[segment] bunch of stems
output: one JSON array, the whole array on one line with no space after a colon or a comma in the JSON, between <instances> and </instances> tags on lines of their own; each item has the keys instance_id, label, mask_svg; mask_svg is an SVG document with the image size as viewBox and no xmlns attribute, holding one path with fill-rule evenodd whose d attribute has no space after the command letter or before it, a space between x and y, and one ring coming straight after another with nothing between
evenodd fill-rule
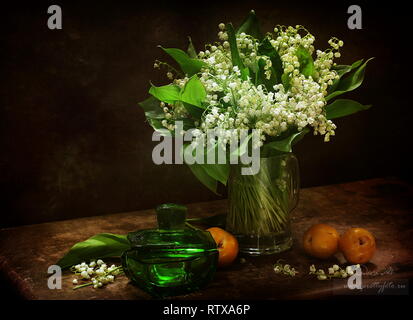
<instances>
[{"instance_id":1,"label":"bunch of stems","mask_svg":"<svg viewBox=\"0 0 413 320\"><path fill-rule=\"evenodd\" d=\"M253 235L263 235L271 233L284 231L289 221L290 203L294 185L293 176L288 171L288 166L281 165L280 161L276 162L264 158L261 161L260 171L255 175L241 175L240 170L240 166L234 166L231 171L229 187L230 208L227 218L227 227L236 234ZM280 178L285 182L280 186Z\"/></svg>"}]
</instances>

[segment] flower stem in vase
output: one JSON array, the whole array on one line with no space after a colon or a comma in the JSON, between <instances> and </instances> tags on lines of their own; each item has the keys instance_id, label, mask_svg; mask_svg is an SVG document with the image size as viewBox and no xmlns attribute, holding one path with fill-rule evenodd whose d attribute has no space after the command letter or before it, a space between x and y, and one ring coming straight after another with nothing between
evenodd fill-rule
<instances>
[{"instance_id":1,"label":"flower stem in vase","mask_svg":"<svg viewBox=\"0 0 413 320\"><path fill-rule=\"evenodd\" d=\"M266 253L270 253L279 252L279 244L276 244L283 238L287 238L287 242L291 242L291 237L289 228L290 222L290 212L297 202L298 188L298 174L296 158L291 154L267 158L262 158L260 164L260 171L255 175L241 175L241 165L234 166L231 171L231 175L229 185L229 197L230 207L227 219L227 228L232 232L237 235L240 242L241 251L253 254L251 246L254 246L251 242L257 241L259 254ZM267 242L268 247L264 248ZM245 244L245 239L249 240Z\"/></svg>"}]
</instances>

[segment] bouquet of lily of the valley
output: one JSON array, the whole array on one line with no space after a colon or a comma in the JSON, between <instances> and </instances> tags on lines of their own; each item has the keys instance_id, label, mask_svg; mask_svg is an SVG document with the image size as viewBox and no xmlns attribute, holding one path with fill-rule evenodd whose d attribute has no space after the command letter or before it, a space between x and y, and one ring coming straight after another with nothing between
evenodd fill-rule
<instances>
[{"instance_id":1,"label":"bouquet of lily of the valley","mask_svg":"<svg viewBox=\"0 0 413 320\"><path fill-rule=\"evenodd\" d=\"M252 11L236 31L231 23L219 25L219 41L207 45L200 51L196 51L190 39L187 51L161 48L177 62L176 68L164 62L156 61L155 68L164 68L171 83L163 86L151 86L149 92L152 97L140 103L150 125L165 139L189 134L189 139L183 139L182 156L196 177L212 191L217 192L218 183L229 184L230 208L225 222L235 234L246 234L249 242L257 235L256 252L277 252L291 246L288 230L288 216L297 198L298 186L294 162L290 157L293 145L309 132L323 136L326 142L335 134L336 126L332 120L370 107L348 99L333 99L360 86L363 80L367 61L359 60L350 65L337 64L334 60L340 58L343 42L335 38L328 41L329 47L323 51L314 49L315 38L302 26L289 27L276 26L272 33L261 34L255 13ZM63 268L92 259L119 256L130 247L125 235L99 234L74 246L58 263ZM259 174L240 176L232 160L258 150L261 159L277 159L273 161L262 161ZM84 273L89 270L84 265L74 266L77 271ZM220 219L213 218L207 221L214 226ZM197 161L188 161L192 156L196 156ZM223 153L225 161L218 161ZM247 246L240 241L240 248ZM81 286L94 284L90 282ZM218 160L215 156L218 150Z\"/></svg>"},{"instance_id":2,"label":"bouquet of lily of the valley","mask_svg":"<svg viewBox=\"0 0 413 320\"><path fill-rule=\"evenodd\" d=\"M165 68L166 75L173 82L162 86L151 85L149 92L151 97L140 104L150 125L161 135L178 135L191 130L192 140L184 142L184 151L188 147L194 152L195 147L202 145L205 149L205 155L217 148L228 148L241 131L258 132L257 139L253 140L251 134L235 148L225 150L227 155L234 154L238 156L247 151L248 144L260 150L261 156L268 156L292 151L292 146L310 131L323 136L326 142L335 134L336 126L332 120L370 107L348 99L333 99L360 86L363 80L367 61L359 60L350 65L336 64L335 59L340 58L343 41L333 37L328 41L329 47L324 51L314 48L315 37L302 26L276 26L273 31L263 34L260 30L256 15L252 10L239 28L235 29L231 23L219 24L218 41L206 45L203 50L197 52L190 38L187 51L173 48L161 48L178 63L177 69L166 62L155 61L154 68ZM221 163L216 164L206 163L191 163L189 166L193 172L207 187L216 193L218 181L226 185L229 175L231 162ZM215 131L217 139L208 140L207 131ZM176 126L178 121L182 123L181 127Z\"/></svg>"}]
</instances>

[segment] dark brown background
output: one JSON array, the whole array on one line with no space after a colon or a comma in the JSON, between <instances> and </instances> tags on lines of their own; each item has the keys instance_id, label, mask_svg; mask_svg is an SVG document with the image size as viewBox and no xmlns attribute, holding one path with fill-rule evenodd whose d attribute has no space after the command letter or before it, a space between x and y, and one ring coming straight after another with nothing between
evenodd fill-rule
<instances>
[{"instance_id":1,"label":"dark brown background","mask_svg":"<svg viewBox=\"0 0 413 320\"><path fill-rule=\"evenodd\" d=\"M295 148L300 161L303 187L393 175L410 179L411 91L408 87L412 66L404 14L409 10L396 2L375 6L359 3L363 10L363 30L347 29L347 9L351 2L332 6L332 1L307 4L296 2L230 2L218 1L154 3L120 2L37 1L30 4L21 3L2 8L1 22L2 66L0 85L1 108L0 143L2 156L0 162L1 219L0 227L150 208L162 202L188 203L219 198L202 186L185 166L173 165L154 166L150 157L154 144L151 140L152 132L136 102L146 99L149 79L157 84L166 83L165 76L152 68L155 58L168 59L156 46L186 48L189 34L198 49L205 43L216 40L217 23L231 21L237 26L250 9L255 9L261 21L263 30L268 32L276 24L304 24L317 38L316 45L324 49L330 36L336 36L345 42L341 63L350 63L360 58L377 57L368 67L364 85L355 92L347 95L365 104L373 104L373 109L337 121L337 134L330 143L324 143L320 137L309 136ZM48 30L47 25L47 7L52 4L60 4L63 11L63 30Z\"/></svg>"}]
</instances>

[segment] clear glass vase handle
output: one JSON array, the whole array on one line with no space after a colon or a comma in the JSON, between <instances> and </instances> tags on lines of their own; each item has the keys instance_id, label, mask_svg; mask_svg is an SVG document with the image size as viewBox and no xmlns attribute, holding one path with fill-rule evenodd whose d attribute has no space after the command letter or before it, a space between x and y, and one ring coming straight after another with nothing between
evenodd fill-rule
<instances>
[{"instance_id":1,"label":"clear glass vase handle","mask_svg":"<svg viewBox=\"0 0 413 320\"><path fill-rule=\"evenodd\" d=\"M287 166L288 166L288 170L287 171L289 175L288 180L290 190L289 195L289 212L290 212L295 209L297 205L299 200L300 182L299 166L297 157L293 154L291 153L289 156Z\"/></svg>"}]
</instances>

